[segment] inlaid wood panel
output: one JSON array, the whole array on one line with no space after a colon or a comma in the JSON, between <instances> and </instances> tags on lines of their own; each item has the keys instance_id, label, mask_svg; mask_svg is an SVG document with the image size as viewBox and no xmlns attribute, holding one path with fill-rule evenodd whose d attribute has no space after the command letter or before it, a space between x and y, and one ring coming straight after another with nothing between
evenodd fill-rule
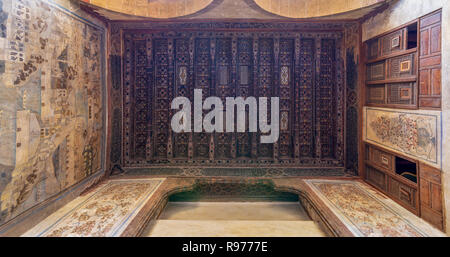
<instances>
[{"instance_id":1,"label":"inlaid wood panel","mask_svg":"<svg viewBox=\"0 0 450 257\"><path fill-rule=\"evenodd\" d=\"M258 42L258 52L257 56L258 60L257 68L258 68L257 76L256 92L255 92L258 97L269 97L274 96L275 79L274 60L274 38L261 38ZM272 158L274 153L273 144L261 144L259 139L257 141L257 156L260 158ZM267 118L268 122L271 122L271 116L268 111ZM268 103L268 110L272 109L271 108L270 103Z\"/></svg>"},{"instance_id":2,"label":"inlaid wood panel","mask_svg":"<svg viewBox=\"0 0 450 257\"><path fill-rule=\"evenodd\" d=\"M382 80L386 79L386 64L383 60L383 62L380 62L373 64L367 66L367 80L370 81Z\"/></svg>"},{"instance_id":3,"label":"inlaid wood panel","mask_svg":"<svg viewBox=\"0 0 450 257\"><path fill-rule=\"evenodd\" d=\"M366 89L367 95L367 103L370 104L385 104L386 102L386 88L384 84L382 85L375 85L367 87L367 91Z\"/></svg>"},{"instance_id":4,"label":"inlaid wood panel","mask_svg":"<svg viewBox=\"0 0 450 257\"><path fill-rule=\"evenodd\" d=\"M405 206L412 210L416 213L418 213L418 194L416 189L398 181L396 179L390 178L389 179L388 185L389 183L388 191L395 199L399 201Z\"/></svg>"},{"instance_id":5,"label":"inlaid wood panel","mask_svg":"<svg viewBox=\"0 0 450 257\"><path fill-rule=\"evenodd\" d=\"M428 221L437 227L443 229L444 225L443 220L443 207L442 188L442 184L441 171L438 170L423 164L420 164L420 191L421 211L421 215L424 219Z\"/></svg>"},{"instance_id":6,"label":"inlaid wood panel","mask_svg":"<svg viewBox=\"0 0 450 257\"><path fill-rule=\"evenodd\" d=\"M198 165L257 166L263 164L280 164L297 167L338 167L344 164L343 142L344 108L343 65L340 33L312 32L282 32L233 31L217 32L184 30L176 31L169 30L155 32L130 30L124 32L124 75L123 88L124 104L123 119L124 151L124 167L145 167L151 165ZM171 119L175 112L169 107L173 98L183 96L191 100L193 111L194 89L203 89L203 99L211 96L219 97L225 103L227 97L279 97L280 110L279 117L279 140L273 144L261 144L260 133L218 133L194 132L173 133L170 127ZM246 111L247 132L249 107ZM269 111L268 122L272 118ZM203 116L210 111L204 110Z\"/></svg>"},{"instance_id":7,"label":"inlaid wood panel","mask_svg":"<svg viewBox=\"0 0 450 257\"><path fill-rule=\"evenodd\" d=\"M211 44L211 40L207 38L196 38L195 41L195 54L194 52L195 60L194 70L195 74L195 89L202 89L203 96L203 100L210 96L210 91L212 87L212 76L211 71L212 62L211 58L212 54ZM213 140L211 135L206 133L194 133L194 159L209 159L210 153L210 149L211 141Z\"/></svg>"},{"instance_id":8,"label":"inlaid wood panel","mask_svg":"<svg viewBox=\"0 0 450 257\"><path fill-rule=\"evenodd\" d=\"M415 54L407 54L409 55L405 55L388 59L387 62L387 79L408 78L414 77L416 75Z\"/></svg>"},{"instance_id":9,"label":"inlaid wood panel","mask_svg":"<svg viewBox=\"0 0 450 257\"><path fill-rule=\"evenodd\" d=\"M366 166L366 173L365 171L366 176L366 180L380 189L386 191L387 189L387 179L386 175L382 172L375 169L369 166Z\"/></svg>"},{"instance_id":10,"label":"inlaid wood panel","mask_svg":"<svg viewBox=\"0 0 450 257\"><path fill-rule=\"evenodd\" d=\"M193 82L192 74L192 70L190 69L192 60L193 59L191 55L193 47L192 41L188 39L177 39L174 41L175 47L175 61L176 65L174 66L175 76L174 83L175 89L174 93L175 97L192 97L191 93L192 89L192 80ZM179 133L173 135L173 158L185 159L184 160L192 156L192 133Z\"/></svg>"},{"instance_id":11,"label":"inlaid wood panel","mask_svg":"<svg viewBox=\"0 0 450 257\"><path fill-rule=\"evenodd\" d=\"M237 48L238 52L237 51L238 74L237 72L238 79L236 88L237 88L236 96L237 95L244 97L254 96L253 77L254 58L253 57L253 38L238 38ZM236 158L248 158L252 157L252 141L254 138L256 143L256 135L253 133L236 133ZM249 111L247 107L246 112L246 122L248 125L248 117Z\"/></svg>"},{"instance_id":12,"label":"inlaid wood panel","mask_svg":"<svg viewBox=\"0 0 450 257\"><path fill-rule=\"evenodd\" d=\"M381 47L381 56L385 56L394 53L404 50L405 50L405 40L406 36L405 35L406 29L401 29L403 30L396 31L383 37L380 39Z\"/></svg>"},{"instance_id":13,"label":"inlaid wood panel","mask_svg":"<svg viewBox=\"0 0 450 257\"><path fill-rule=\"evenodd\" d=\"M438 12L431 14L420 19L420 30L419 71L419 106L425 108L434 108L441 109L441 27L441 23L442 15L440 10Z\"/></svg>"},{"instance_id":14,"label":"inlaid wood panel","mask_svg":"<svg viewBox=\"0 0 450 257\"><path fill-rule=\"evenodd\" d=\"M375 165L377 165L386 169L393 172L394 170L394 157L390 154L380 150L376 148L370 147L369 149L368 147L369 155L369 161L370 161Z\"/></svg>"},{"instance_id":15,"label":"inlaid wood panel","mask_svg":"<svg viewBox=\"0 0 450 257\"><path fill-rule=\"evenodd\" d=\"M410 83L402 83L388 84L386 85L387 91L387 104L394 105L414 106L416 103L417 94L416 89L416 85L415 81Z\"/></svg>"},{"instance_id":16,"label":"inlaid wood panel","mask_svg":"<svg viewBox=\"0 0 450 257\"><path fill-rule=\"evenodd\" d=\"M380 55L379 50L379 40L377 39L376 39L369 41L367 44L367 59L370 60L376 59Z\"/></svg>"}]
</instances>

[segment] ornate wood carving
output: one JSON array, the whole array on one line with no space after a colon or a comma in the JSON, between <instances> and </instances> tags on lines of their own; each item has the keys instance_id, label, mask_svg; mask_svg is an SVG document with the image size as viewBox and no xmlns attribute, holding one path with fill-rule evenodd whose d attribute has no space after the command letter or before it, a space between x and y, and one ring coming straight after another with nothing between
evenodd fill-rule
<instances>
[{"instance_id":1,"label":"ornate wood carving","mask_svg":"<svg viewBox=\"0 0 450 257\"><path fill-rule=\"evenodd\" d=\"M287 165L293 167L342 167L344 163L343 143L344 137L344 106L342 36L340 32L331 32L231 31L219 32L183 30L151 31L123 30L124 47L123 64L124 69L123 94L124 108L123 113L124 167L148 167L152 165L225 165L230 166ZM171 99L178 96L185 96L193 101L193 88L203 89L203 97L216 96L225 101L225 97L269 97L280 96L280 138L276 144L260 144L259 133L172 133L170 123L173 112L170 108Z\"/></svg>"}]
</instances>

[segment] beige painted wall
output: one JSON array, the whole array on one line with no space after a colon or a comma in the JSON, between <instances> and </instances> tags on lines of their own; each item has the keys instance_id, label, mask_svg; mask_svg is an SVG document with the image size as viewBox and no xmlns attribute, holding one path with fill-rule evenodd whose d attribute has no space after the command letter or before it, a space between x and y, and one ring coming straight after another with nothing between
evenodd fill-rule
<instances>
[{"instance_id":1,"label":"beige painted wall","mask_svg":"<svg viewBox=\"0 0 450 257\"><path fill-rule=\"evenodd\" d=\"M155 0L151 1L143 0L82 0L97 6L118 12L144 17L161 18L169 18L188 15L199 11L206 7L214 1L212 0Z\"/></svg>"},{"instance_id":2,"label":"beige painted wall","mask_svg":"<svg viewBox=\"0 0 450 257\"><path fill-rule=\"evenodd\" d=\"M286 17L295 18L307 18L324 16L356 10L365 7L385 1L383 0L335 0L331 1L327 0L254 0L259 6L267 11Z\"/></svg>"},{"instance_id":3,"label":"beige painted wall","mask_svg":"<svg viewBox=\"0 0 450 257\"><path fill-rule=\"evenodd\" d=\"M372 18L364 23L362 27L363 33L363 41L370 38L427 14L440 8L443 8L442 41L442 100L443 140L442 151L443 179L445 203L447 232L450 236L450 73L448 72L450 69L450 1L446 0L399 0L391 4L392 5L386 11Z\"/></svg>"}]
</instances>

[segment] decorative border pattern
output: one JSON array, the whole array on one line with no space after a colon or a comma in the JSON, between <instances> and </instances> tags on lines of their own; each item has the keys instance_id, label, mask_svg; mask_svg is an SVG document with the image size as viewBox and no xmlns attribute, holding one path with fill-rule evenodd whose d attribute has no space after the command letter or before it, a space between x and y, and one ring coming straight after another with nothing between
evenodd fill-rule
<instances>
[{"instance_id":1,"label":"decorative border pattern","mask_svg":"<svg viewBox=\"0 0 450 257\"><path fill-rule=\"evenodd\" d=\"M74 224L75 222L70 220L75 218L75 213L79 210L88 210L97 202L102 202L102 193L104 193L113 186L123 184L124 187L132 183L141 183L148 184L147 190L136 199L125 199L129 201L134 201L133 208L128 212L121 215L120 222L113 224L104 224L104 226L109 226L111 227L106 234L101 236L114 237L120 236L127 226L143 207L165 179L155 179L134 179L112 180L105 184L99 187L93 192L85 196L80 197L53 214L23 235L26 237L43 237L48 236L57 229L58 225L69 220ZM99 208L91 218L98 218L97 213L106 211ZM111 203L110 198L105 198L108 202L108 204L116 204L113 202ZM76 225L73 231L79 232L82 228L77 229ZM97 220L97 222L104 223L104 220ZM115 203L120 205L120 202ZM79 225L83 224L81 221Z\"/></svg>"},{"instance_id":2,"label":"decorative border pattern","mask_svg":"<svg viewBox=\"0 0 450 257\"><path fill-rule=\"evenodd\" d=\"M411 213L388 198L381 197L381 195L360 182L356 181L322 180L314 180L305 180L305 182L313 191L332 211L355 236L363 237L406 236L420 237L437 236L444 236L442 233L418 217ZM324 191L323 186L339 186L339 190L335 191L331 188ZM345 190L345 187L353 187L350 189Z\"/></svg>"}]
</instances>

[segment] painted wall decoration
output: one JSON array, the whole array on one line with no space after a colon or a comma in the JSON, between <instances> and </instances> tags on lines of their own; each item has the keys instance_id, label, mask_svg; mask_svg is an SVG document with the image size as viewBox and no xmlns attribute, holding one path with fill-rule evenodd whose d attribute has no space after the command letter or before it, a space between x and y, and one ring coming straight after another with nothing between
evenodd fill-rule
<instances>
[{"instance_id":1,"label":"painted wall decoration","mask_svg":"<svg viewBox=\"0 0 450 257\"><path fill-rule=\"evenodd\" d=\"M366 107L364 111L364 138L366 142L381 146L393 151L407 155L413 158L427 163L437 168L441 168L441 112L435 111L403 111L388 109L374 108Z\"/></svg>"},{"instance_id":2,"label":"painted wall decoration","mask_svg":"<svg viewBox=\"0 0 450 257\"><path fill-rule=\"evenodd\" d=\"M104 120L103 107L103 86L102 69L104 29L67 12L55 5L46 1L32 0L2 0L0 4L0 184L0 224L43 201L102 169L103 129Z\"/></svg>"}]
</instances>

